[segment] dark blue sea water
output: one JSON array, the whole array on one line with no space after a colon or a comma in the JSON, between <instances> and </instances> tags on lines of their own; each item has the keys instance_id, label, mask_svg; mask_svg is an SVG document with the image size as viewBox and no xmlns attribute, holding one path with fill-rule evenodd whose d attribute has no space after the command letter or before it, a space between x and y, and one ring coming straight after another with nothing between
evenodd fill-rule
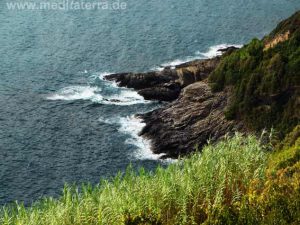
<instances>
[{"instance_id":1,"label":"dark blue sea water","mask_svg":"<svg viewBox=\"0 0 300 225\"><path fill-rule=\"evenodd\" d=\"M273 29L278 22L300 8L300 0L183 0L124 0L127 4L126 10L80 10L76 11L50 10L33 11L27 10L8 10L6 4L7 0L2 0L0 4L0 206L15 200L24 201L28 204L42 196L49 195L56 196L60 193L64 183L98 182L100 178L112 176L120 170L124 171L130 162L135 166L143 166L150 170L162 163L147 150L148 142L137 137L137 133L143 125L131 116L137 113L148 111L159 106L158 103L145 101L133 91L117 88L113 83L105 82L101 79L105 73L132 71L147 71L165 63L177 62L191 58L201 58L212 55L217 49L209 47L221 44L242 44L247 42L253 37L262 37Z\"/></svg>"}]
</instances>

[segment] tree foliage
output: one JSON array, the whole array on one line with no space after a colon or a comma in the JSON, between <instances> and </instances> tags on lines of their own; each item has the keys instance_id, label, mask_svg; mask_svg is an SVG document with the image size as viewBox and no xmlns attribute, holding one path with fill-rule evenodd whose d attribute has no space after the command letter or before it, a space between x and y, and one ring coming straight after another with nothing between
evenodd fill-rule
<instances>
[{"instance_id":1,"label":"tree foliage","mask_svg":"<svg viewBox=\"0 0 300 225\"><path fill-rule=\"evenodd\" d=\"M230 85L233 89L233 100L226 113L227 119L244 119L249 127L255 130L274 127L280 132L282 137L292 129L296 125L299 123L300 115L299 116L300 106L299 100L300 94L300 23L300 13L296 13L293 17L278 26L274 31L281 32L286 31L283 24L288 24L290 35L288 39L279 43L271 48L265 49L266 41L281 34L274 32L262 40L254 39L247 45L240 49L229 54L225 54L216 70L210 75L209 80L214 91L219 91Z\"/></svg>"}]
</instances>

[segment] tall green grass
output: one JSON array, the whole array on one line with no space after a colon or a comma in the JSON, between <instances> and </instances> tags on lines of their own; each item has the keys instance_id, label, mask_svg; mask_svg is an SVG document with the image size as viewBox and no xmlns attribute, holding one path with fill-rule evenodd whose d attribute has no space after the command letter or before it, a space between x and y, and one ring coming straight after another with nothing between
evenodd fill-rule
<instances>
[{"instance_id":1,"label":"tall green grass","mask_svg":"<svg viewBox=\"0 0 300 225\"><path fill-rule=\"evenodd\" d=\"M147 172L142 168L138 173L129 167L125 173L117 175L112 181L104 180L97 186L84 185L80 193L75 186L65 186L61 199L47 198L34 204L29 209L19 204L3 208L0 218L0 223L8 225L47 225L82 225L103 224L107 225L134 224L197 224L210 220L216 212L224 207L240 202L242 197L247 191L252 180L263 180L268 155L263 151L259 141L253 136L244 137L237 134L232 138L227 138L216 145L208 144L201 153L197 153L188 158L170 165L165 169L160 167L154 172Z\"/></svg>"}]
</instances>

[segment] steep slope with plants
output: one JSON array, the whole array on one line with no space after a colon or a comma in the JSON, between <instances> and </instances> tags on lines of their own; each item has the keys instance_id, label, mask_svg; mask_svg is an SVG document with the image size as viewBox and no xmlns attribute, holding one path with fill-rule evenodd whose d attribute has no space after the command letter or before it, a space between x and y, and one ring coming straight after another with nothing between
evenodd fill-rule
<instances>
[{"instance_id":1,"label":"steep slope with plants","mask_svg":"<svg viewBox=\"0 0 300 225\"><path fill-rule=\"evenodd\" d=\"M152 143L152 152L157 153L164 153L166 157L175 157L186 155L195 150L196 145L201 149L209 138L214 141L220 140L226 133L238 131L245 133L253 132L258 133L265 129L269 130L274 129L280 140L300 122L300 12L296 12L293 16L279 24L277 28L262 40L255 39L240 49L232 48L225 49L223 56L204 60L198 60L180 65L172 69L167 68L160 72L140 74L115 74L107 77L107 79L117 80L121 86L138 88L148 86L149 88L142 90L152 94L152 97L162 96L166 93L173 93L172 87L177 87L176 94L171 98L165 98L173 101L163 107L140 116L146 125L140 134L144 137L150 139ZM170 76L172 73L172 79L161 79ZM162 86L156 87L157 83Z\"/></svg>"},{"instance_id":2,"label":"steep slope with plants","mask_svg":"<svg viewBox=\"0 0 300 225\"><path fill-rule=\"evenodd\" d=\"M268 36L261 40L255 39L241 49L236 51L229 55L225 55L216 69L210 76L209 80L214 91L218 91L223 90L226 86L232 88L234 93L232 101L225 114L228 119L243 119L252 130L257 130L274 127L279 132L282 137L294 127L299 122L300 116L300 12L297 12L290 18L280 23L276 29Z\"/></svg>"}]
</instances>

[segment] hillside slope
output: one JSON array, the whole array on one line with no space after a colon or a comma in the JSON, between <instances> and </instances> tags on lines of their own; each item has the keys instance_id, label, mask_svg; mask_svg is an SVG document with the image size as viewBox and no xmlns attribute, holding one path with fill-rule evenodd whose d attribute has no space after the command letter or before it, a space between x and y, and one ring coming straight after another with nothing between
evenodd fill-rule
<instances>
[{"instance_id":1,"label":"hillside slope","mask_svg":"<svg viewBox=\"0 0 300 225\"><path fill-rule=\"evenodd\" d=\"M277 28L262 40L255 39L240 49L230 48L220 57L207 60L199 60L192 63L200 66L191 67L191 62L176 67L173 74L177 74L178 79L174 81L181 89L176 100L165 106L141 116L147 125L140 134L152 141L152 150L156 153L164 153L169 157L177 157L194 151L196 146L200 149L205 145L208 139L215 141L220 140L224 135L233 131L239 131L245 133L259 133L264 129L270 130L274 128L277 136L280 140L298 124L300 119L300 12L296 12L293 16L279 24ZM184 86L182 81L188 81ZM209 63L212 59L216 63ZM206 65L213 65L206 69ZM199 79L190 79L197 76ZM202 76L204 70L207 74Z\"/></svg>"},{"instance_id":2,"label":"hillside slope","mask_svg":"<svg viewBox=\"0 0 300 225\"><path fill-rule=\"evenodd\" d=\"M249 128L255 131L265 128L275 128L282 138L288 132L292 130L294 126L298 124L300 119L300 12L297 12L291 17L281 22L273 32L262 40L255 39L241 49L236 51L229 55L223 57L220 63L210 76L209 80L214 91L219 91L229 86L233 88L233 99L225 114L228 119L233 119L244 120Z\"/></svg>"}]
</instances>

